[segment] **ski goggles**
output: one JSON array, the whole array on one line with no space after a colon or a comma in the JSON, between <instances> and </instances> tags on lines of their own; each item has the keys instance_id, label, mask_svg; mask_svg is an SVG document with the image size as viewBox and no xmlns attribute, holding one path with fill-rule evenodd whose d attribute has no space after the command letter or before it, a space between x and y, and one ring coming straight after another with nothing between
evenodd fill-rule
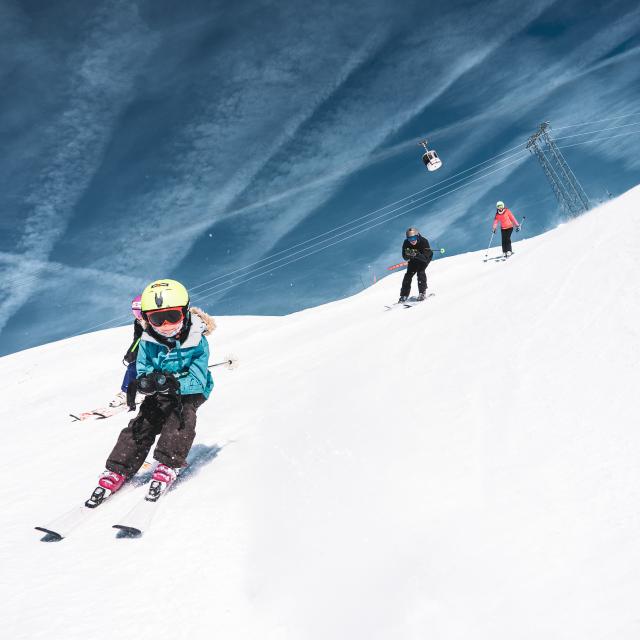
<instances>
[{"instance_id":1,"label":"ski goggles","mask_svg":"<svg viewBox=\"0 0 640 640\"><path fill-rule=\"evenodd\" d=\"M505 207L503 204L502 206L498 206L497 209L498 211L502 211L506 208Z\"/></svg>"},{"instance_id":2,"label":"ski goggles","mask_svg":"<svg viewBox=\"0 0 640 640\"><path fill-rule=\"evenodd\" d=\"M415 235L411 236L408 236L407 239L408 241L413 242L417 241L419 236Z\"/></svg>"},{"instance_id":3,"label":"ski goggles","mask_svg":"<svg viewBox=\"0 0 640 640\"><path fill-rule=\"evenodd\" d=\"M155 327L160 327L165 324L177 324L183 320L184 316L183 307L177 307L175 308L170 308L146 312L146 317L150 324Z\"/></svg>"}]
</instances>

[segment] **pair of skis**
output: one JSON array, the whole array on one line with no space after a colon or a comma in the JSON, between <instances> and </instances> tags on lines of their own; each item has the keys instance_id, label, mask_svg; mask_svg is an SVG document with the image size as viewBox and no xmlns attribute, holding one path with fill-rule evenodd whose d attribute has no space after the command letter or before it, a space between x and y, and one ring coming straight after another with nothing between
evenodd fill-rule
<instances>
[{"instance_id":1,"label":"pair of skis","mask_svg":"<svg viewBox=\"0 0 640 640\"><path fill-rule=\"evenodd\" d=\"M431 297L435 296L435 293L428 293L424 300L418 300L417 297L412 297L403 302L398 302L391 305L385 305L385 310L389 311L400 308L410 308L415 306L419 304L425 300Z\"/></svg>"},{"instance_id":2,"label":"pair of skis","mask_svg":"<svg viewBox=\"0 0 640 640\"><path fill-rule=\"evenodd\" d=\"M491 261L496 262L502 262L506 261L513 256L513 251L511 255L507 255L501 254L500 255L489 258L485 256L483 262L487 262Z\"/></svg>"},{"instance_id":3,"label":"pair of skis","mask_svg":"<svg viewBox=\"0 0 640 640\"><path fill-rule=\"evenodd\" d=\"M113 494L105 495L108 491L98 485L91 496L83 505L79 506L60 516L44 526L36 526L35 529L47 534L42 540L50 542L58 541L69 536L75 530L92 520L95 513L106 503L110 503L118 496L125 495L142 486L149 486L145 496L134 505L127 514L122 517L112 526L120 531L119 537L139 537L150 528L154 516L157 510L160 498L167 492L162 490L162 484L154 479L149 482L148 471L151 466L151 462L145 462L140 472Z\"/></svg>"}]
</instances>

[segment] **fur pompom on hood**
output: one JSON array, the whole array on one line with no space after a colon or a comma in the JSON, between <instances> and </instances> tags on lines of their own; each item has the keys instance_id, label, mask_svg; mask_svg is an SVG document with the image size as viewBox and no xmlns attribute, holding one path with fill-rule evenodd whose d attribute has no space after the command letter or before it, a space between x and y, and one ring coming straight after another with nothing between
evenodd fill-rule
<instances>
[{"instance_id":1,"label":"fur pompom on hood","mask_svg":"<svg viewBox=\"0 0 640 640\"><path fill-rule=\"evenodd\" d=\"M206 326L206 330L203 332L203 335L207 336L211 334L216 328L216 324L214 318L209 315L201 309L197 307L190 307L190 312L196 315L203 321Z\"/></svg>"}]
</instances>

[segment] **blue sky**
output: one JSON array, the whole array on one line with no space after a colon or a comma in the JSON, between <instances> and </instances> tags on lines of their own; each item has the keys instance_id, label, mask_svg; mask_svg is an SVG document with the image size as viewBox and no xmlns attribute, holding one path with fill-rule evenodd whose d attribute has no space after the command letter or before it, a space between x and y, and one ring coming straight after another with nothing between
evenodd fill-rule
<instances>
[{"instance_id":1,"label":"blue sky","mask_svg":"<svg viewBox=\"0 0 640 640\"><path fill-rule=\"evenodd\" d=\"M193 300L214 314L282 314L354 293L398 259L405 227L415 224L433 242L453 253L486 247L495 200L504 199L516 214L527 216L527 234L538 233L558 223L560 216L541 169L525 150L501 165L486 165L480 180L456 183L433 197L379 219L366 218L348 227L333 247L311 239L446 179L525 141L542 120L549 120L569 162L594 202L640 183L640 9L636 2L450 2L444 3L367 1L339 2L188 2L119 0L87 3L4 0L0 7L0 139L3 151L0 165L0 355L103 326L127 322L129 300L155 277L175 277L193 289ZM441 171L429 175L421 165L417 140L427 134L445 162Z\"/></svg>"}]
</instances>

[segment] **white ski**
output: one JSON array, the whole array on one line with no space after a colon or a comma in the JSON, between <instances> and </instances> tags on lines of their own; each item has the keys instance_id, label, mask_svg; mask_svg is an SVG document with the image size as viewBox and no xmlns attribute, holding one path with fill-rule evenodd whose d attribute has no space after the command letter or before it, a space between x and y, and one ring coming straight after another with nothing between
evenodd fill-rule
<instances>
[{"instance_id":1,"label":"white ski","mask_svg":"<svg viewBox=\"0 0 640 640\"><path fill-rule=\"evenodd\" d=\"M167 488L164 483L156 480L152 480L146 494L118 523L112 527L121 531L121 537L131 537L135 538L140 537L150 528L153 518L158 508L158 504L167 491L174 486L176 480Z\"/></svg>"},{"instance_id":2,"label":"white ski","mask_svg":"<svg viewBox=\"0 0 640 640\"><path fill-rule=\"evenodd\" d=\"M113 495L124 495L141 486L141 478L153 464L149 461L145 461L142 466L140 472L118 490L116 494L112 494L104 498L100 503L93 507L86 506L91 500L91 498L82 505L77 506L43 526L36 526L35 529L48 535L44 541L58 541L69 536L73 531L88 521L92 519L92 515L96 513L103 504L113 500ZM93 491L92 498L98 489L102 489L102 487L98 487Z\"/></svg>"},{"instance_id":3,"label":"white ski","mask_svg":"<svg viewBox=\"0 0 640 640\"><path fill-rule=\"evenodd\" d=\"M148 530L158 507L158 501L153 501L147 500L147 495L145 498L136 503L132 509L120 520L118 524L114 524L113 528L120 530L122 537L141 537L144 532Z\"/></svg>"}]
</instances>

